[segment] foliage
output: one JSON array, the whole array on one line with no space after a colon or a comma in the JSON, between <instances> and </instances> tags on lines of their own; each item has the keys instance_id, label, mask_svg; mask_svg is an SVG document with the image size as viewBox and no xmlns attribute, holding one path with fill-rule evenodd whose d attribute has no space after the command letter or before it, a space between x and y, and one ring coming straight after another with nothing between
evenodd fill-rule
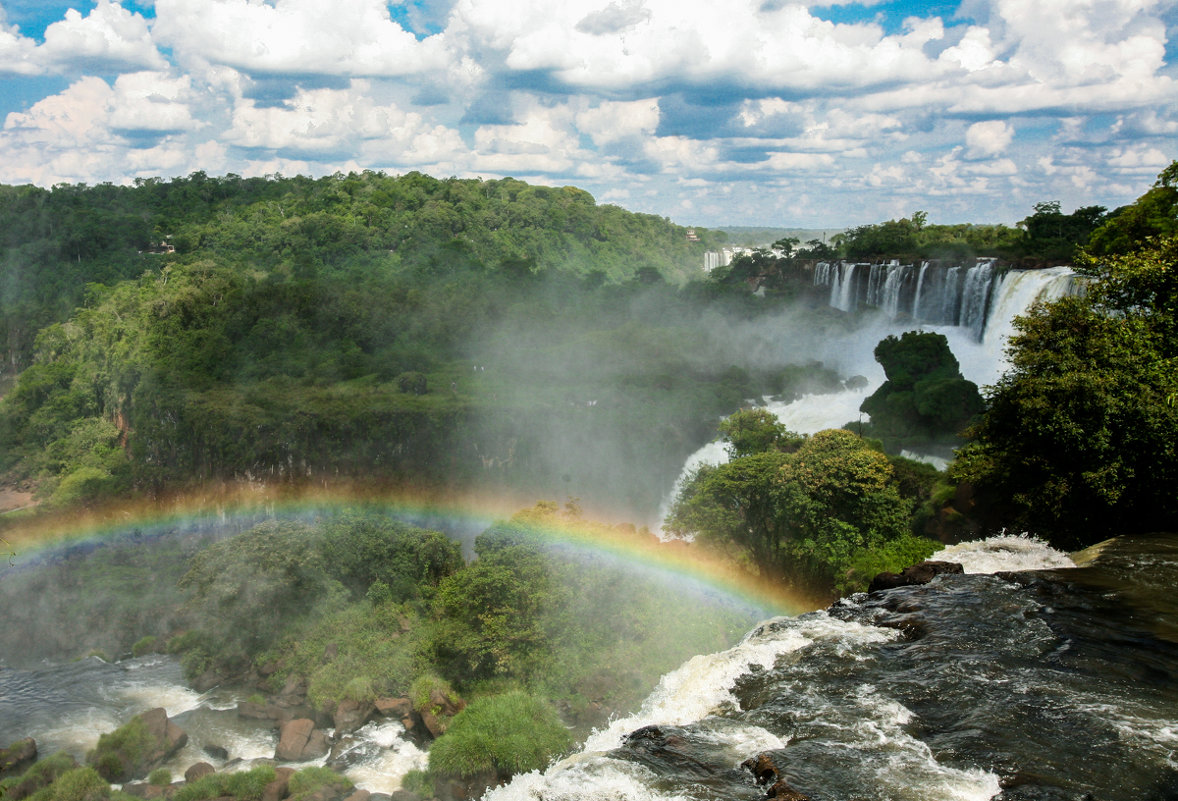
<instances>
[{"instance_id":1,"label":"foliage","mask_svg":"<svg viewBox=\"0 0 1178 801\"><path fill-rule=\"evenodd\" d=\"M1031 311L1017 322L1018 334L1011 339L1010 369L989 392L989 408L969 434L970 442L952 468L955 478L975 485L982 514L990 525L1016 525L1049 539L1057 547L1075 547L1105 538L1110 534L1168 529L1178 511L1172 489L1178 476L1173 444L1178 440L1178 346L1174 273L1178 260L1178 240L1170 238L1131 254L1089 263L1088 270L1099 282L1087 297L1067 298Z\"/></svg>"},{"instance_id":2,"label":"foliage","mask_svg":"<svg viewBox=\"0 0 1178 801\"><path fill-rule=\"evenodd\" d=\"M771 450L780 450L784 451L796 449L802 440L790 431L770 412L763 408L742 409L721 421L718 427L721 438L728 443L727 448L730 457L737 458Z\"/></svg>"},{"instance_id":3,"label":"foliage","mask_svg":"<svg viewBox=\"0 0 1178 801\"><path fill-rule=\"evenodd\" d=\"M172 784L172 773L166 768L158 768L150 772L147 780L149 784L159 786L166 786Z\"/></svg>"},{"instance_id":4,"label":"foliage","mask_svg":"<svg viewBox=\"0 0 1178 801\"><path fill-rule=\"evenodd\" d=\"M345 777L328 767L316 766L311 766L299 770L290 776L289 789L291 801L303 801L319 790L326 788L330 790L332 795L338 795L354 786L352 782Z\"/></svg>"},{"instance_id":5,"label":"foliage","mask_svg":"<svg viewBox=\"0 0 1178 801\"><path fill-rule=\"evenodd\" d=\"M1170 529L1178 509L1172 487L1178 478L1175 444L1178 440L1178 237L1173 234L1178 221L1177 161L1160 174L1157 184L1130 207L1117 210L1093 237L1092 253L1082 256L1077 269L1089 279L1087 294L1036 307L1016 321L1017 334L1010 340L1010 369L989 392L987 411L969 433L970 442L952 466L952 477L975 488L979 515L989 526L1014 525L1045 537L1058 547L1080 547L1116 534ZM1159 238L1137 238L1162 232Z\"/></svg>"},{"instance_id":6,"label":"foliage","mask_svg":"<svg viewBox=\"0 0 1178 801\"><path fill-rule=\"evenodd\" d=\"M111 797L111 788L107 780L91 767L76 767L61 774L47 787L32 795L30 801L103 801Z\"/></svg>"},{"instance_id":7,"label":"foliage","mask_svg":"<svg viewBox=\"0 0 1178 801\"><path fill-rule=\"evenodd\" d=\"M194 782L187 782L170 797L175 801L206 801L210 799L226 797L239 801L261 801L265 787L276 779L276 774L273 766L261 765L246 771L215 773L204 776Z\"/></svg>"},{"instance_id":8,"label":"foliage","mask_svg":"<svg viewBox=\"0 0 1178 801\"><path fill-rule=\"evenodd\" d=\"M252 657L273 645L282 632L271 623L276 615L290 622L305 618L317 609L331 606L333 595L332 586L339 587L326 571L317 547L317 530L309 525L292 522L269 521L260 524L240 535L211 545L197 554L179 583L182 588L192 593L191 608L196 618L202 622L202 647L221 664L233 668L245 667Z\"/></svg>"},{"instance_id":9,"label":"foliage","mask_svg":"<svg viewBox=\"0 0 1178 801\"><path fill-rule=\"evenodd\" d=\"M447 732L432 744L429 754L429 770L434 776L450 774L465 777L493 772L502 778L542 768L573 745L571 736L552 707L522 691L508 693L477 699L455 716Z\"/></svg>"},{"instance_id":10,"label":"foliage","mask_svg":"<svg viewBox=\"0 0 1178 801\"><path fill-rule=\"evenodd\" d=\"M388 599L402 601L419 595L423 588L436 586L442 579L456 571L463 563L460 545L439 532L420 529L378 514L352 512L328 523L322 535L321 551L331 573L356 595L363 594L378 580L386 585Z\"/></svg>"},{"instance_id":11,"label":"foliage","mask_svg":"<svg viewBox=\"0 0 1178 801\"><path fill-rule=\"evenodd\" d=\"M870 396L863 401L860 410L871 415L870 424L865 427L868 434L880 438L891 451L911 444L954 439L983 408L982 398L975 384L962 378L957 361L949 349L947 337L940 333L909 331L899 337L889 336L879 342L874 351L875 358L883 366L887 380Z\"/></svg>"},{"instance_id":12,"label":"foliage","mask_svg":"<svg viewBox=\"0 0 1178 801\"><path fill-rule=\"evenodd\" d=\"M702 541L746 557L754 569L778 575L809 588L830 591L858 553L880 547L906 534L914 501L902 496L889 460L863 440L844 430L827 430L792 445L793 453L778 451L775 444L797 439L788 434L779 439L760 437L765 449L757 452L734 451L734 458L723 465L702 465L679 492L665 527L679 534L695 533ZM744 437L747 425L728 426L729 433Z\"/></svg>"},{"instance_id":13,"label":"foliage","mask_svg":"<svg viewBox=\"0 0 1178 801\"><path fill-rule=\"evenodd\" d=\"M100 735L96 747L87 754L86 762L95 769L102 778L109 782L121 783L133 777L141 767L155 745L154 740L141 718L135 717L114 731Z\"/></svg>"},{"instance_id":14,"label":"foliage","mask_svg":"<svg viewBox=\"0 0 1178 801\"><path fill-rule=\"evenodd\" d=\"M153 635L148 635L136 641L133 645L131 650L133 657L140 657L155 652L158 642L158 638Z\"/></svg>"},{"instance_id":15,"label":"foliage","mask_svg":"<svg viewBox=\"0 0 1178 801\"><path fill-rule=\"evenodd\" d=\"M847 561L845 572L836 578L835 587L836 592L843 594L864 590L875 576L881 572L899 573L905 568L922 562L942 548L941 543L927 538L905 533L876 547L858 552Z\"/></svg>"}]
</instances>

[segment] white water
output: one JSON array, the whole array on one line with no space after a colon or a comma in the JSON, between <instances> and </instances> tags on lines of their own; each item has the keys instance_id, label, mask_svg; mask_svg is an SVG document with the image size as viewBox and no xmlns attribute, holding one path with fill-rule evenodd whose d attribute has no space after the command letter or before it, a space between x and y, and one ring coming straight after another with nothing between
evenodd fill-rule
<instances>
[{"instance_id":1,"label":"white water","mask_svg":"<svg viewBox=\"0 0 1178 801\"><path fill-rule=\"evenodd\" d=\"M1026 534L994 536L983 540L967 542L948 546L929 558L962 564L965 573L994 573L1000 571L1014 571L1068 568L1076 567L1075 562L1066 554L1052 548L1043 541Z\"/></svg>"}]
</instances>

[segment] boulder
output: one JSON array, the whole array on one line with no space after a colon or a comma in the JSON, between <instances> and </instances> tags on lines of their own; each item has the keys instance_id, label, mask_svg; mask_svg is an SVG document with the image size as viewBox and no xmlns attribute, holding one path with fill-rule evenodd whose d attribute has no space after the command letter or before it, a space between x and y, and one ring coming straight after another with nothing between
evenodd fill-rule
<instances>
[{"instance_id":1,"label":"boulder","mask_svg":"<svg viewBox=\"0 0 1178 801\"><path fill-rule=\"evenodd\" d=\"M376 711L384 717L391 717L401 719L408 717L413 712L413 706L411 700L406 697L401 697L397 698L377 698L374 704Z\"/></svg>"},{"instance_id":2,"label":"boulder","mask_svg":"<svg viewBox=\"0 0 1178 801\"><path fill-rule=\"evenodd\" d=\"M280 738L275 754L275 759L288 762L298 762L318 759L328 754L330 746L327 736L320 730L315 728L314 721L306 718L299 718L283 724L280 730Z\"/></svg>"},{"instance_id":3,"label":"boulder","mask_svg":"<svg viewBox=\"0 0 1178 801\"><path fill-rule=\"evenodd\" d=\"M289 781L291 776L295 773L294 769L287 767L280 767L275 770L276 778L265 786L261 797L261 801L281 801L289 795Z\"/></svg>"},{"instance_id":4,"label":"boulder","mask_svg":"<svg viewBox=\"0 0 1178 801\"><path fill-rule=\"evenodd\" d=\"M221 746L213 744L207 744L202 747L202 749L206 755L223 762L228 761L229 757L229 754L227 749Z\"/></svg>"},{"instance_id":5,"label":"boulder","mask_svg":"<svg viewBox=\"0 0 1178 801\"><path fill-rule=\"evenodd\" d=\"M364 725L375 711L374 703L346 700L338 704L333 715L333 720L336 736L355 731Z\"/></svg>"},{"instance_id":6,"label":"boulder","mask_svg":"<svg viewBox=\"0 0 1178 801\"><path fill-rule=\"evenodd\" d=\"M809 797L790 786L786 780L781 778L780 771L769 754L762 753L741 763L741 767L750 772L759 786L768 786L765 798L777 799L781 801L811 801Z\"/></svg>"},{"instance_id":7,"label":"boulder","mask_svg":"<svg viewBox=\"0 0 1178 801\"><path fill-rule=\"evenodd\" d=\"M131 779L145 776L153 769L171 757L187 743L188 737L185 732L169 720L164 708L155 708L137 716L114 732L100 736L98 745L87 757L87 762L108 782L123 783Z\"/></svg>"},{"instance_id":8,"label":"boulder","mask_svg":"<svg viewBox=\"0 0 1178 801\"><path fill-rule=\"evenodd\" d=\"M37 760L38 750L34 738L28 737L13 743L0 750L0 778L20 775Z\"/></svg>"},{"instance_id":9,"label":"boulder","mask_svg":"<svg viewBox=\"0 0 1178 801\"><path fill-rule=\"evenodd\" d=\"M204 777L216 773L215 769L210 763L204 762L199 762L192 765L185 771L184 776L185 781L189 783L193 783Z\"/></svg>"},{"instance_id":10,"label":"boulder","mask_svg":"<svg viewBox=\"0 0 1178 801\"><path fill-rule=\"evenodd\" d=\"M872 592L906 586L913 586L927 584L936 576L946 574L960 574L964 572L961 564L943 561L931 560L905 568L900 574L882 572L876 575L871 582L868 591Z\"/></svg>"}]
</instances>

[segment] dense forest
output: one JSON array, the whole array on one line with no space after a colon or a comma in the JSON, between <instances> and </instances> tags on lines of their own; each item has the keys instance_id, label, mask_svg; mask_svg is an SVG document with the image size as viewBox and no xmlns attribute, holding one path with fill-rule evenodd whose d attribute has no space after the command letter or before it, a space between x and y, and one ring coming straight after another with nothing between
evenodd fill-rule
<instances>
[{"instance_id":1,"label":"dense forest","mask_svg":"<svg viewBox=\"0 0 1178 801\"><path fill-rule=\"evenodd\" d=\"M946 539L1017 527L1071 549L1120 533L1173 529L1178 463L1178 161L1135 203L1112 212L1042 203L1018 226L929 226L922 212L805 245L788 237L704 275L703 253L724 243L724 235L603 205L575 188L367 173L317 179L194 176L125 186L0 187L0 313L5 333L0 409L0 467L6 484L34 489L42 507L0 516L0 534L39 515L226 481L297 486L347 481L387 490L489 489L532 498L478 536L468 561L455 541L360 508L293 520L268 519L176 546L68 552L41 573L12 571L2 585L13 597L36 598L28 625L50 606L74 626L37 642L56 659L84 646L176 653L194 682L239 681L267 695L295 685L315 714L396 694L452 718L413 787L427 797L452 778L494 780L540 765L569 746L568 724L583 728L642 696L656 676L693 651L720 647L747 626L746 611L723 609L674 614L682 588L645 586L605 565L573 562L546 546L546 530L567 526L650 549L693 548L719 555L741 570L821 599L863 588L873 574L922 560ZM965 258L985 253L1025 267L1068 262L1086 280L1086 293L1034 308L1017 323L1007 374L981 391L963 378L943 335L914 331L882 339L873 350L888 380L862 404L869 424L801 436L748 400L839 389L857 381L765 343L852 333L862 320L814 302L810 272L816 259ZM688 454L718 435L730 460L699 468L680 489L666 526L696 542L660 544L638 527L592 522L574 498L621 515L654 507ZM946 473L895 454L896 443L915 432L960 446ZM62 766L61 776L104 798L125 765L98 749L90 767ZM247 793L212 782L186 801L229 795L244 799L270 779L261 776ZM51 775L22 799L73 801ZM536 735L492 754L507 730ZM590 598L597 615L576 614Z\"/></svg>"}]
</instances>

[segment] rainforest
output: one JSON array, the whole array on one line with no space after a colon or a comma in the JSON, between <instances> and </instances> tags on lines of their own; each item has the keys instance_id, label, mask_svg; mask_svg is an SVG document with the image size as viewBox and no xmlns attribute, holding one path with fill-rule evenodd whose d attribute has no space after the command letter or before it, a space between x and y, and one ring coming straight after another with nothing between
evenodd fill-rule
<instances>
[{"instance_id":1,"label":"rainforest","mask_svg":"<svg viewBox=\"0 0 1178 801\"><path fill-rule=\"evenodd\" d=\"M100 798L398 798L569 797L763 798L1163 798L1178 785L1174 754L1173 612L1163 590L1178 507L1178 161L1132 204L1116 210L1038 203L1019 225L929 225L923 212L817 239L789 231L718 264L732 235L602 204L576 187L363 172L316 179L193 175L124 185L0 186L0 394L1 547L0 792L5 801L93 801ZM1029 677L1032 695L1057 684L1069 700L1039 744L984 732L1026 730L1034 716L965 726L929 706L934 695L984 710L1007 702L938 671L953 659ZM1089 724L1137 777L1109 790L1114 770L1083 764L1065 730ZM865 593L874 578L933 557L968 567L925 586ZM870 743L886 743L886 766L845 768L831 749L884 760ZM1087 680L1122 672L1141 686L1128 698ZM971 602L1019 620L982 632ZM889 691L884 676L899 663L913 684ZM1078 713L1107 702L1108 731ZM995 568L967 569L980 552L1008 559ZM876 737L843 736L874 716ZM1063 652L1082 641L1102 658Z\"/></svg>"}]
</instances>

